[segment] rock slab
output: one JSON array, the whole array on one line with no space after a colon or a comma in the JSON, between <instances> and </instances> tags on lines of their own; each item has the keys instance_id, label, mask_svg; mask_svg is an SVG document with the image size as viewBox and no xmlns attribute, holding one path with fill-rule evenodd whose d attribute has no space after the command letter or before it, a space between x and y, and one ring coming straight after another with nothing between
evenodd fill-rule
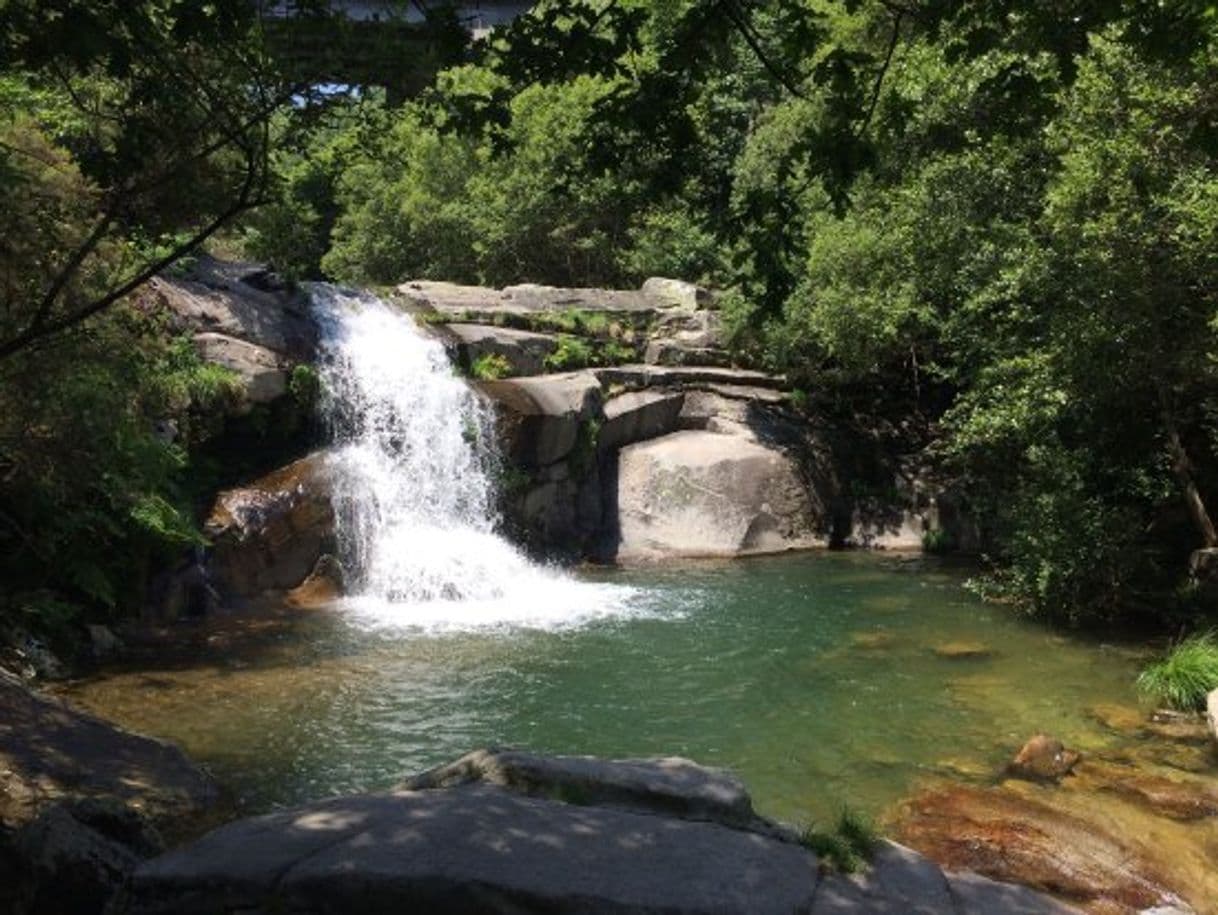
<instances>
[{"instance_id":1,"label":"rock slab","mask_svg":"<svg viewBox=\"0 0 1218 915\"><path fill-rule=\"evenodd\" d=\"M117 911L129 915L190 915L220 912L290 912L296 915L420 912L573 915L665 913L669 915L921 913L925 915L1060 915L1074 911L1024 888L1003 885L968 874L945 874L919 853L882 841L867 874L852 876L830 874L780 826L755 817L744 785L728 774L681 759L609 761L583 757L545 757L512 750L482 750L418 776L396 792L337 799L229 824L186 846L139 866Z\"/></svg>"},{"instance_id":2,"label":"rock slab","mask_svg":"<svg viewBox=\"0 0 1218 915\"><path fill-rule=\"evenodd\" d=\"M814 509L794 461L781 451L743 436L718 434L708 431L683 431L625 447L619 454L617 496L619 519L618 560L632 560L679 556L730 556L816 545Z\"/></svg>"}]
</instances>

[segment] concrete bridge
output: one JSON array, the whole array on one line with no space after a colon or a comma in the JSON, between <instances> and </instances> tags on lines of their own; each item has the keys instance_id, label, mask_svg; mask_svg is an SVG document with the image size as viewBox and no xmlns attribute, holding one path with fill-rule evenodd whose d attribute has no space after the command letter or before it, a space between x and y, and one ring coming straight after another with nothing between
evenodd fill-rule
<instances>
[{"instance_id":1,"label":"concrete bridge","mask_svg":"<svg viewBox=\"0 0 1218 915\"><path fill-rule=\"evenodd\" d=\"M385 87L390 104L396 104L425 87L440 68L459 60L471 39L478 39L530 9L534 0L366 0L317 0L303 4L295 0L256 0L270 47L293 78L305 82ZM316 16L319 6L330 15Z\"/></svg>"}]
</instances>

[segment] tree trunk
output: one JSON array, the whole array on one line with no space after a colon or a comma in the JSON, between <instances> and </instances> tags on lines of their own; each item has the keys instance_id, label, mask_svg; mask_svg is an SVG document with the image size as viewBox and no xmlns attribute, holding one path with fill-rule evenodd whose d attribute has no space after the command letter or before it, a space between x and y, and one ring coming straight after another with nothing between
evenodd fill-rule
<instances>
[{"instance_id":1,"label":"tree trunk","mask_svg":"<svg viewBox=\"0 0 1218 915\"><path fill-rule=\"evenodd\" d=\"M1162 417L1167 434L1169 450L1171 454L1174 473L1181 486L1190 515L1207 548L1218 547L1218 532L1207 510L1195 481L1191 462L1170 409L1164 404L1162 411Z\"/></svg>"}]
</instances>

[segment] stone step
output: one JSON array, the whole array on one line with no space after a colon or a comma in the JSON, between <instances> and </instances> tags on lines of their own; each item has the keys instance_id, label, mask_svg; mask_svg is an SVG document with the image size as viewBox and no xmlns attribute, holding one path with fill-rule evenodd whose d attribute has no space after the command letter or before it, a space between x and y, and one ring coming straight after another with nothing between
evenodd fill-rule
<instances>
[{"instance_id":1,"label":"stone step","mask_svg":"<svg viewBox=\"0 0 1218 915\"><path fill-rule=\"evenodd\" d=\"M620 385L630 388L668 387L715 384L734 386L740 388L756 388L782 391L788 388L785 377L752 370L706 366L664 366L642 364L641 363L593 369L603 386Z\"/></svg>"}]
</instances>

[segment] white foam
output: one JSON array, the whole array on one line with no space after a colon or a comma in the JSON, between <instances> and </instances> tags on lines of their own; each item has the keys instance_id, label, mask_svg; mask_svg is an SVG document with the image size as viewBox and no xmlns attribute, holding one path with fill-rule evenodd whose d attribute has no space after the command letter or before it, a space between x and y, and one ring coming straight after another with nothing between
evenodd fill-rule
<instances>
[{"instance_id":1,"label":"white foam","mask_svg":"<svg viewBox=\"0 0 1218 915\"><path fill-rule=\"evenodd\" d=\"M412 319L373 295L317 284L310 289L322 332L320 370L323 389L323 416L335 444L337 534L352 596L341 603L361 625L436 632L509 627L566 628L609 617L649 613L646 597L638 588L580 581L564 571L535 564L496 532L492 479L496 465L491 410L453 371L441 343L417 329Z\"/></svg>"}]
</instances>

